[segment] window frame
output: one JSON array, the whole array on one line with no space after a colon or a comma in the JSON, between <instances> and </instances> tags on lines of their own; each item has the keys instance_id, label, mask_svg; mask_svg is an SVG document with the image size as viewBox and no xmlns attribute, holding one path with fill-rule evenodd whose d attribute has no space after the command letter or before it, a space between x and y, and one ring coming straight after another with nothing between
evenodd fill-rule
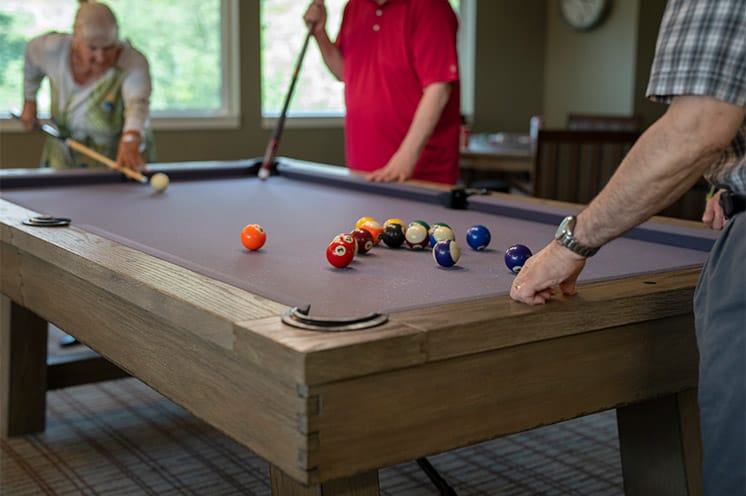
<instances>
[{"instance_id":1,"label":"window frame","mask_svg":"<svg viewBox=\"0 0 746 496\"><path fill-rule=\"evenodd\" d=\"M239 0L220 0L221 20L221 107L213 110L193 110L151 111L151 127L155 130L235 129L240 128L241 118L240 52L239 27ZM7 132L20 132L24 130L20 122L12 118L10 112L0 110L0 131ZM45 119L50 116L45 112L40 112L40 118Z\"/></svg>"},{"instance_id":2,"label":"window frame","mask_svg":"<svg viewBox=\"0 0 746 496\"><path fill-rule=\"evenodd\" d=\"M459 0L459 28L457 38L460 70L461 108L461 113L465 115L467 120L471 120L474 111L476 38L475 33L477 4L476 0ZM344 127L344 115L325 116L321 115L302 116L296 115L287 117L283 127L299 129L339 128ZM266 117L261 115L261 129L275 129L279 117ZM263 84L262 75L260 70L260 84Z\"/></svg>"}]
</instances>

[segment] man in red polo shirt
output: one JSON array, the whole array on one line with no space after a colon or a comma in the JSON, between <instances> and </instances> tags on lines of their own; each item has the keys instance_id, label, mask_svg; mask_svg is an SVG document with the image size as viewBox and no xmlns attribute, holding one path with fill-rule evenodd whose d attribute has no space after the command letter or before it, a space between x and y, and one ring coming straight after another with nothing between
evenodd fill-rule
<instances>
[{"instance_id":1,"label":"man in red polo shirt","mask_svg":"<svg viewBox=\"0 0 746 496\"><path fill-rule=\"evenodd\" d=\"M337 78L345 83L346 116L345 121L346 156L349 169L365 172L368 179L375 181L402 181L409 178L456 184L458 177L460 116L458 62L456 44L458 20L447 0L350 0L345 7L342 23L336 41L332 42L326 32L326 10L323 0L313 0L303 19L310 25L326 65Z\"/></svg>"}]
</instances>

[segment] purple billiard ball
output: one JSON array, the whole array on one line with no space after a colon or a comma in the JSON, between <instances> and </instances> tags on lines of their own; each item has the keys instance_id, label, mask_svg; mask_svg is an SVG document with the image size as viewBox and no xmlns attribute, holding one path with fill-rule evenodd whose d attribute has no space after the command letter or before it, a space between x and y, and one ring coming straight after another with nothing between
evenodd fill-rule
<instances>
[{"instance_id":1,"label":"purple billiard ball","mask_svg":"<svg viewBox=\"0 0 746 496\"><path fill-rule=\"evenodd\" d=\"M460 257L460 250L457 243L454 240L446 239L437 242L433 248L433 257L438 265L445 267L450 267L456 264Z\"/></svg>"},{"instance_id":2,"label":"purple billiard ball","mask_svg":"<svg viewBox=\"0 0 746 496\"><path fill-rule=\"evenodd\" d=\"M479 251L485 249L489 244L491 240L491 233L484 225L474 225L467 230L466 235L467 244L473 249Z\"/></svg>"},{"instance_id":3,"label":"purple billiard ball","mask_svg":"<svg viewBox=\"0 0 746 496\"><path fill-rule=\"evenodd\" d=\"M532 251L526 246L519 243L508 248L505 253L505 265L514 273L518 273L522 268L528 258L532 256Z\"/></svg>"}]
</instances>

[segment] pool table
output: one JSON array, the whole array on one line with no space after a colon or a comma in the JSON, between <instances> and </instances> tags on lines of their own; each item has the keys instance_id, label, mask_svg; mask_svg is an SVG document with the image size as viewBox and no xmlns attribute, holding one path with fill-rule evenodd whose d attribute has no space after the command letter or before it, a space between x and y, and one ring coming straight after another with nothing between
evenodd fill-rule
<instances>
[{"instance_id":1,"label":"pool table","mask_svg":"<svg viewBox=\"0 0 746 496\"><path fill-rule=\"evenodd\" d=\"M514 275L502 263L504 248L519 242L537 251L549 240L562 217L581 207L501 194L483 195L420 183L371 184L340 167L279 158L275 174L266 180L256 178L257 160L151 165L151 170L169 173L171 184L162 195L109 171L18 170L0 175L2 322L0 333L0 425L3 437L43 429L46 322L54 323L101 355L270 462L274 495L325 494L378 494L377 468L616 407L626 494L699 494L700 449L696 400L697 356L690 305L698 273L715 235L688 222L653 220L608 245L589 261L576 297L559 297L538 308L511 301L507 294ZM437 266L428 250L394 249L379 245L344 269L333 268L325 259L325 247L336 234L346 232L360 216L449 223L461 246L461 260L451 269ZM269 236L259 251L246 251L238 240L242 226L261 223ZM467 227L480 223L492 230L492 242L485 251L472 251L463 240ZM39 214L70 218L69 226L43 227L23 224Z\"/></svg>"}]
</instances>

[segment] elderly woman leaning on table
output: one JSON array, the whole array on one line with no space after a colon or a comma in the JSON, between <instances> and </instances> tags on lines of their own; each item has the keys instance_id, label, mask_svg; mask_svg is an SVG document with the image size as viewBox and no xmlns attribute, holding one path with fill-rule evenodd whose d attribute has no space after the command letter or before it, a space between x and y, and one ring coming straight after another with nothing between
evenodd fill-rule
<instances>
[{"instance_id":1,"label":"elderly woman leaning on table","mask_svg":"<svg viewBox=\"0 0 746 496\"><path fill-rule=\"evenodd\" d=\"M148 63L145 57L127 42L119 40L118 24L114 13L103 3L81 3L76 15L72 34L52 32L36 37L28 43L25 54L24 77L24 104L21 119L26 129L31 130L38 126L36 96L44 76L49 78L51 89L51 115L62 137L69 137L116 161L118 166L138 169L144 166L142 152L153 154L152 134L149 129L149 100L151 92L151 83ZM41 166L61 169L84 166L103 166L67 147L62 141L48 137L42 153Z\"/></svg>"}]
</instances>

